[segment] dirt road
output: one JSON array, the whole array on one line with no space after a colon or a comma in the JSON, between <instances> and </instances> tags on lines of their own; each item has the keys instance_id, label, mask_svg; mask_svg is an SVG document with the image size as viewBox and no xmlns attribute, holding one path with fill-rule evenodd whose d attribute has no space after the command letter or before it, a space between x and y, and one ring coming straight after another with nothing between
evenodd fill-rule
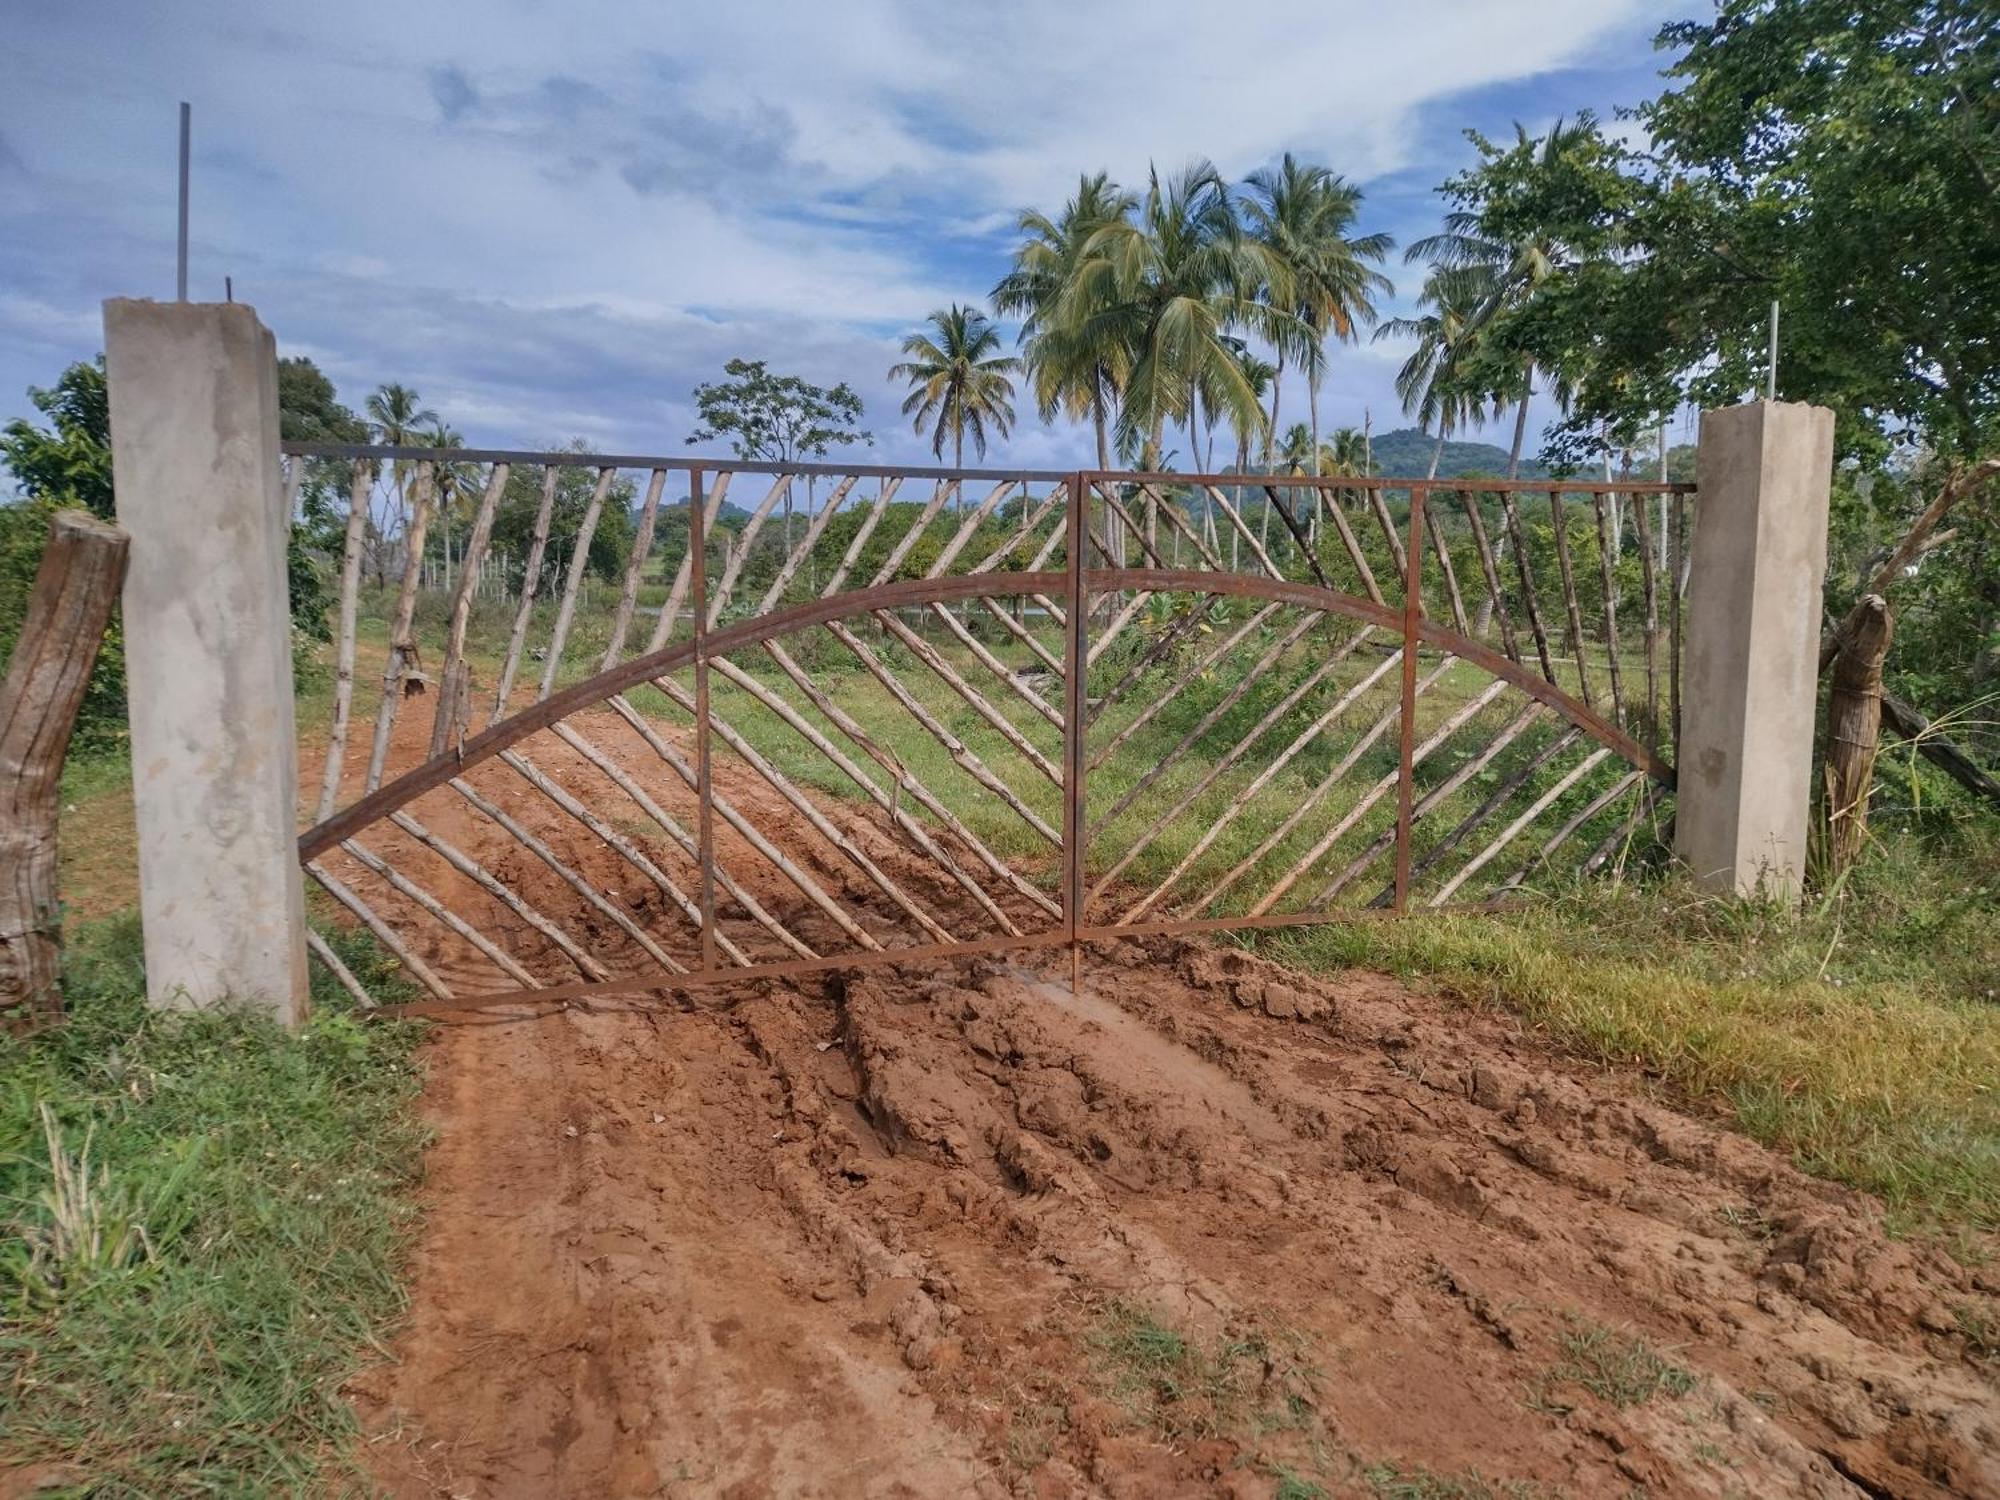
<instances>
[{"instance_id":1,"label":"dirt road","mask_svg":"<svg viewBox=\"0 0 2000 1500\"><path fill-rule=\"evenodd\" d=\"M2000 1275L1885 1236L1869 1202L1794 1172L1771 1152L1650 1098L1642 1080L1568 1063L1505 1021L1362 974L1312 981L1227 950L1159 943L1095 953L1079 997L1024 962L764 985L644 1012L475 1020L438 1029L426 1105L439 1131L422 1194L429 1213L396 1362L355 1382L373 1473L402 1497L899 1496L2000 1496ZM470 817L448 831L470 848L481 836ZM829 883L843 867L801 847ZM571 847L580 866L609 851Z\"/></svg>"}]
</instances>

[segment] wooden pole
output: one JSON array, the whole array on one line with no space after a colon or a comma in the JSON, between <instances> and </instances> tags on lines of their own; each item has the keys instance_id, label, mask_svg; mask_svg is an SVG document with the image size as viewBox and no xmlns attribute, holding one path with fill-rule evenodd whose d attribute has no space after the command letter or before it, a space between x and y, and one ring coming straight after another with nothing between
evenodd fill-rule
<instances>
[{"instance_id":1,"label":"wooden pole","mask_svg":"<svg viewBox=\"0 0 2000 1500\"><path fill-rule=\"evenodd\" d=\"M359 582L374 469L369 460L356 460L350 479L350 509L345 535L338 610L335 688L329 742L322 768L321 788L315 815L316 822L331 816L337 804L341 769L351 720ZM302 467L305 460L295 459L295 465Z\"/></svg>"},{"instance_id":2,"label":"wooden pole","mask_svg":"<svg viewBox=\"0 0 2000 1500\"><path fill-rule=\"evenodd\" d=\"M23 1034L60 1018L60 911L57 880L57 840L61 770L70 738L126 568L129 540L125 533L80 511L65 510L55 514L0 694L0 1029Z\"/></svg>"},{"instance_id":3,"label":"wooden pole","mask_svg":"<svg viewBox=\"0 0 2000 1500\"><path fill-rule=\"evenodd\" d=\"M1851 866L1865 843L1868 807L1882 716L1883 664L1894 630L1888 603L1880 594L1868 594L1850 612L1834 664L1828 707L1828 733L1825 772L1825 808L1828 831L1829 873L1836 877Z\"/></svg>"}]
</instances>

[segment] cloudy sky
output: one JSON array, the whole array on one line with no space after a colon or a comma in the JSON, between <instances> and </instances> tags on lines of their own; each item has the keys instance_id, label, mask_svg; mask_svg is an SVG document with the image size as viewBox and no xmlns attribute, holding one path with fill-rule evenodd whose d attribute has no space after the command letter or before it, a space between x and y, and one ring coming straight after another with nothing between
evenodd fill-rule
<instances>
[{"instance_id":1,"label":"cloudy sky","mask_svg":"<svg viewBox=\"0 0 2000 1500\"><path fill-rule=\"evenodd\" d=\"M884 461L922 460L885 375L898 339L936 305L983 297L1005 266L1018 208L1057 205L1083 170L1107 169L1128 183L1202 155L1237 177L1291 149L1366 185L1366 225L1407 241L1436 227L1435 184L1469 160L1464 127L1500 131L1641 99L1655 87L1657 26L1702 0L1315 0L1026 0L980 8L907 0L748 0L702 5L657 0L309 5L246 0L13 0L0 86L0 419L28 413L25 389L98 349L101 298L173 295L176 101L195 105L192 295L220 300L225 274L275 331L282 353L314 357L353 406L378 382L400 378L478 445L533 446L579 437L620 452L685 452L692 386L737 354L861 392ZM1323 424L1403 425L1389 382L1400 352L1385 344L1338 352L1323 395ZM1063 467L1088 457L1078 434L1027 423L990 460Z\"/></svg>"}]
</instances>

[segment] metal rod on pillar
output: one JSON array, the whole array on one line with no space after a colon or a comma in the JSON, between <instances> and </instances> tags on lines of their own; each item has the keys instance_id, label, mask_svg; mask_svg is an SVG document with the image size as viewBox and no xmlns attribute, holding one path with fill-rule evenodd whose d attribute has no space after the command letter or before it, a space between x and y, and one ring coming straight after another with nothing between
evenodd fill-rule
<instances>
[{"instance_id":1,"label":"metal rod on pillar","mask_svg":"<svg viewBox=\"0 0 2000 1500\"><path fill-rule=\"evenodd\" d=\"M190 178L191 106L184 100L179 106L178 189L177 276L176 300L185 303L188 299L189 192Z\"/></svg>"}]
</instances>

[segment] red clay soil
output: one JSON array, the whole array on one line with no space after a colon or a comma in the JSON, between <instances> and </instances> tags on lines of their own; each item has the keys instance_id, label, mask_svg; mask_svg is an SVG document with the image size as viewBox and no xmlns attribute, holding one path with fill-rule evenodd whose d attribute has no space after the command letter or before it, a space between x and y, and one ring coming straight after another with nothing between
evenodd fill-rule
<instances>
[{"instance_id":1,"label":"red clay soil","mask_svg":"<svg viewBox=\"0 0 2000 1500\"><path fill-rule=\"evenodd\" d=\"M427 1218L396 1358L353 1382L371 1471L391 1495L481 1497L1585 1495L1590 1496L2000 1496L2000 1374L1986 1330L2000 1329L2000 1277L1886 1236L1869 1199L1806 1177L1744 1138L1657 1102L1640 1079L1569 1062L1508 1022L1367 974L1306 978L1226 949L1163 942L1095 952L1073 997L1056 957L762 983L648 1007L444 1023L429 1048ZM422 803L423 821L510 873L541 907L628 968L627 940L445 792ZM398 836L371 837L543 975L574 979L543 939L475 890L439 879ZM578 866L637 904L662 898L606 849L546 806L527 821ZM893 914L829 850L799 836L786 849L885 931ZM798 821L770 791L729 765L718 783L774 837ZM672 807L688 804L610 719L583 725ZM753 890L804 933L820 918L775 875ZM538 740L535 762L580 790L583 762ZM422 949L457 981L479 962L433 934ZM914 880L915 858L875 831L869 852ZM495 794L513 773L488 765L471 779Z\"/></svg>"}]
</instances>

